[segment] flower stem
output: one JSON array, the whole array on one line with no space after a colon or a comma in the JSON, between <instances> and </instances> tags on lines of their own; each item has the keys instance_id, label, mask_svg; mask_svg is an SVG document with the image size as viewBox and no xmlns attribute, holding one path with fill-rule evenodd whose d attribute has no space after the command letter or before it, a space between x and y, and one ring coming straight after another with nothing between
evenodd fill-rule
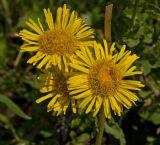
<instances>
[{"instance_id":1,"label":"flower stem","mask_svg":"<svg viewBox=\"0 0 160 145\"><path fill-rule=\"evenodd\" d=\"M14 64L13 64L15 68L18 66L21 60L23 53L21 52L19 52L15 61Z\"/></svg>"},{"instance_id":2,"label":"flower stem","mask_svg":"<svg viewBox=\"0 0 160 145\"><path fill-rule=\"evenodd\" d=\"M102 144L102 140L103 136L104 128L105 116L103 107L102 106L100 111L99 118L99 132L97 133L96 140L96 144L94 145L101 145Z\"/></svg>"},{"instance_id":3,"label":"flower stem","mask_svg":"<svg viewBox=\"0 0 160 145\"><path fill-rule=\"evenodd\" d=\"M110 47L112 42L111 31L111 26L112 12L113 4L110 4L106 6L105 10L105 14L104 27L104 36L107 42L109 47ZM102 106L100 111L98 123L99 123L99 131L96 136L96 141L95 145L101 145L102 143L103 134L104 130L105 116L103 107Z\"/></svg>"},{"instance_id":4,"label":"flower stem","mask_svg":"<svg viewBox=\"0 0 160 145\"><path fill-rule=\"evenodd\" d=\"M130 29L133 27L135 19L138 6L138 5L140 1L139 0L135 0L135 2L133 8L132 16L131 20Z\"/></svg>"},{"instance_id":5,"label":"flower stem","mask_svg":"<svg viewBox=\"0 0 160 145\"><path fill-rule=\"evenodd\" d=\"M106 6L105 10L105 14L104 27L104 36L107 42L109 47L110 47L112 42L111 31L111 26L112 12L113 4L110 4Z\"/></svg>"}]
</instances>

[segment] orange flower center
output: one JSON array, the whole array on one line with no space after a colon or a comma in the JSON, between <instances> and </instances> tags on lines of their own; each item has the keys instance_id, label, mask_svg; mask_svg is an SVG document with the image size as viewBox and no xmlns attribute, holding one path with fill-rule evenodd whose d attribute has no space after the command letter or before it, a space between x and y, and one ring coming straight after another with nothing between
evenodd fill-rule
<instances>
[{"instance_id":1,"label":"orange flower center","mask_svg":"<svg viewBox=\"0 0 160 145\"><path fill-rule=\"evenodd\" d=\"M60 94L66 97L69 97L69 94L67 84L67 79L68 79L66 75L62 72L58 72L53 75L53 80L54 84L53 82L53 87L56 88L56 93L59 94Z\"/></svg>"},{"instance_id":2,"label":"orange flower center","mask_svg":"<svg viewBox=\"0 0 160 145\"><path fill-rule=\"evenodd\" d=\"M115 92L119 87L120 82L121 78L120 72L117 67L116 64L112 63L113 62L108 62L104 60L100 61L98 61L91 69L89 75L89 84L95 95L106 96L113 95Z\"/></svg>"},{"instance_id":3,"label":"orange flower center","mask_svg":"<svg viewBox=\"0 0 160 145\"><path fill-rule=\"evenodd\" d=\"M74 53L77 48L76 45L77 47L77 41L76 37L69 32L64 30L49 30L45 32L44 33L41 37L40 35L39 41L40 51L49 55L55 55L53 54L62 55L60 56L65 55L72 55Z\"/></svg>"}]
</instances>

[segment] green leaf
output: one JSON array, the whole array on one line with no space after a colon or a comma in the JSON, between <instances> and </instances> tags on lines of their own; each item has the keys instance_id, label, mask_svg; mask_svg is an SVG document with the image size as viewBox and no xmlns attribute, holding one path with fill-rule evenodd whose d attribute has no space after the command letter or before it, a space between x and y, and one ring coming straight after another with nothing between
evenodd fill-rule
<instances>
[{"instance_id":1,"label":"green leaf","mask_svg":"<svg viewBox=\"0 0 160 145\"><path fill-rule=\"evenodd\" d=\"M150 44L152 41L153 34L151 33L152 34L148 34L144 37L143 42L147 44Z\"/></svg>"},{"instance_id":2,"label":"green leaf","mask_svg":"<svg viewBox=\"0 0 160 145\"><path fill-rule=\"evenodd\" d=\"M20 141L20 139L16 132L15 128L13 126L8 117L0 113L0 122L4 123L5 124L5 128L10 129L13 134L13 135L17 141Z\"/></svg>"},{"instance_id":3,"label":"green leaf","mask_svg":"<svg viewBox=\"0 0 160 145\"><path fill-rule=\"evenodd\" d=\"M71 128L73 128L79 126L81 122L81 119L79 118L75 118L77 119L73 119L71 123Z\"/></svg>"},{"instance_id":4,"label":"green leaf","mask_svg":"<svg viewBox=\"0 0 160 145\"><path fill-rule=\"evenodd\" d=\"M48 131L42 130L41 132L40 130L40 134L45 138L48 138L54 135L53 134L53 133Z\"/></svg>"},{"instance_id":5,"label":"green leaf","mask_svg":"<svg viewBox=\"0 0 160 145\"><path fill-rule=\"evenodd\" d=\"M142 65L143 69L145 75L149 74L151 71L152 66L149 62L148 60L144 60L140 61Z\"/></svg>"},{"instance_id":6,"label":"green leaf","mask_svg":"<svg viewBox=\"0 0 160 145\"><path fill-rule=\"evenodd\" d=\"M140 42L140 40L138 39L134 39L128 38L130 39L126 39L125 41L130 48L133 48L137 46Z\"/></svg>"},{"instance_id":7,"label":"green leaf","mask_svg":"<svg viewBox=\"0 0 160 145\"><path fill-rule=\"evenodd\" d=\"M158 111L154 110L144 109L146 110L141 111L139 114L140 117L144 119L152 122L153 124L158 125L160 124L160 112L157 110Z\"/></svg>"},{"instance_id":8,"label":"green leaf","mask_svg":"<svg viewBox=\"0 0 160 145\"><path fill-rule=\"evenodd\" d=\"M160 113L159 112L155 112L150 116L150 119L155 125L159 125L160 123Z\"/></svg>"},{"instance_id":9,"label":"green leaf","mask_svg":"<svg viewBox=\"0 0 160 145\"><path fill-rule=\"evenodd\" d=\"M142 90L138 92L141 97L144 98L148 97L151 93L152 95L152 92L150 91L146 91Z\"/></svg>"},{"instance_id":10,"label":"green leaf","mask_svg":"<svg viewBox=\"0 0 160 145\"><path fill-rule=\"evenodd\" d=\"M87 144L87 141L88 143L90 139L90 135L88 133L84 133L82 134L76 138L72 141L71 145L82 145Z\"/></svg>"},{"instance_id":11,"label":"green leaf","mask_svg":"<svg viewBox=\"0 0 160 145\"><path fill-rule=\"evenodd\" d=\"M125 136L122 129L121 129L117 123L113 121L114 122L112 122L109 124L105 123L105 132L107 132L107 133L112 135L117 139L119 140L120 144L121 145L126 145L126 141Z\"/></svg>"},{"instance_id":12,"label":"green leaf","mask_svg":"<svg viewBox=\"0 0 160 145\"><path fill-rule=\"evenodd\" d=\"M21 110L19 106L18 106L10 99L6 96L2 94L0 94L0 102L4 103L7 107L11 109L12 111L20 117L25 119L29 119L27 120L31 119L31 117L27 115Z\"/></svg>"},{"instance_id":13,"label":"green leaf","mask_svg":"<svg viewBox=\"0 0 160 145\"><path fill-rule=\"evenodd\" d=\"M6 12L9 12L9 6L8 8L9 4L8 1L4 0L1 0L1 3Z\"/></svg>"},{"instance_id":14,"label":"green leaf","mask_svg":"<svg viewBox=\"0 0 160 145\"><path fill-rule=\"evenodd\" d=\"M160 58L157 58L157 60L153 66L151 67L154 68L160 68Z\"/></svg>"},{"instance_id":15,"label":"green leaf","mask_svg":"<svg viewBox=\"0 0 160 145\"><path fill-rule=\"evenodd\" d=\"M78 134L74 131L70 131L69 135L73 140L77 135Z\"/></svg>"},{"instance_id":16,"label":"green leaf","mask_svg":"<svg viewBox=\"0 0 160 145\"><path fill-rule=\"evenodd\" d=\"M9 119L4 115L2 114L0 114L0 122L2 122L8 125L9 126L11 126Z\"/></svg>"},{"instance_id":17,"label":"green leaf","mask_svg":"<svg viewBox=\"0 0 160 145\"><path fill-rule=\"evenodd\" d=\"M82 143L90 140L90 135L87 133L83 133L83 134L78 137L77 136L77 141L78 143Z\"/></svg>"},{"instance_id":18,"label":"green leaf","mask_svg":"<svg viewBox=\"0 0 160 145\"><path fill-rule=\"evenodd\" d=\"M0 34L0 65L4 64L5 62L5 61L6 55L5 57L6 49L6 39L5 41L4 36L1 32Z\"/></svg>"}]
</instances>

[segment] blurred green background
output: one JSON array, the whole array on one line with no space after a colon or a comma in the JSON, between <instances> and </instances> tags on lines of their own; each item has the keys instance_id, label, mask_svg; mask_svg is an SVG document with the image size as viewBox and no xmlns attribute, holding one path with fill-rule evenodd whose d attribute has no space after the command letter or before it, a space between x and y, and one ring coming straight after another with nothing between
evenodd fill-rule
<instances>
[{"instance_id":1,"label":"blurred green background","mask_svg":"<svg viewBox=\"0 0 160 145\"><path fill-rule=\"evenodd\" d=\"M16 33L26 26L25 21L30 17L36 20L38 16L43 19L43 8L50 8L55 16L57 6L61 6L63 3L67 3L72 10L77 10L81 16L85 18L87 23L96 29L97 39L100 40L103 36L104 15L105 5L109 3L114 3L112 22L112 37L113 41L116 41L117 45L126 44L128 49L131 50L140 57L136 64L144 73L136 79L140 79L146 86L138 95L140 98L136 105L130 110L125 112L122 117L115 117L107 122L105 125L105 130L103 144L106 145L160 145L160 0L113 0L109 1L105 0L0 0L0 145L93 145L97 128L97 118L93 118L92 115L87 115L82 113L78 115L73 115L70 110L66 116L62 116L56 117L46 112L46 103L38 104L34 103L36 99L41 96L37 89L38 82L37 82L36 78L38 71L30 65L25 62L32 54L27 53L23 54L19 53L20 45L24 42L16 36Z\"/></svg>"}]
</instances>

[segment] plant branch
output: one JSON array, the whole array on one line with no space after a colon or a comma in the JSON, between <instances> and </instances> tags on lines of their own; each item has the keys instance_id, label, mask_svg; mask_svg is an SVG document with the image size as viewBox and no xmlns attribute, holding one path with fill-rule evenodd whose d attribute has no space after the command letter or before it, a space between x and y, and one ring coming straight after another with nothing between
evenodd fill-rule
<instances>
[{"instance_id":1,"label":"plant branch","mask_svg":"<svg viewBox=\"0 0 160 145\"><path fill-rule=\"evenodd\" d=\"M14 68L18 67L19 64L22 57L22 54L24 53L20 52L19 52L16 58L16 61L15 59L13 66L14 64Z\"/></svg>"},{"instance_id":2,"label":"plant branch","mask_svg":"<svg viewBox=\"0 0 160 145\"><path fill-rule=\"evenodd\" d=\"M135 0L135 2L133 8L131 21L130 28L132 28L134 24L135 19L138 6L139 2L139 0Z\"/></svg>"},{"instance_id":3,"label":"plant branch","mask_svg":"<svg viewBox=\"0 0 160 145\"><path fill-rule=\"evenodd\" d=\"M143 72L142 76L144 83L155 95L155 96L159 97L157 96L160 96L160 92L151 84L149 83L145 75L144 74Z\"/></svg>"}]
</instances>

